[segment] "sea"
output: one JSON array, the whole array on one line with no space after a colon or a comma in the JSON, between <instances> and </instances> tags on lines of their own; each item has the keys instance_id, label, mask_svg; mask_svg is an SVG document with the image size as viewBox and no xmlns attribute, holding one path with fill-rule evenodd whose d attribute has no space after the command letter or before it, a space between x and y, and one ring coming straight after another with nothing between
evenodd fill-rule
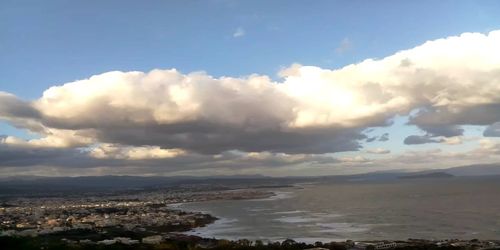
<instances>
[{"instance_id":1,"label":"sea","mask_svg":"<svg viewBox=\"0 0 500 250\"><path fill-rule=\"evenodd\" d=\"M350 240L405 240L410 238L417 239L500 239L500 177L482 178L478 177L460 178L456 177L439 179L404 179L376 181L358 180L343 181L331 183L301 184L287 188L271 189L276 195L265 199L243 200L226 200L178 204L173 206L183 210L208 213L220 218L212 224L189 231L188 234L211 238L260 240L265 241L280 241L286 239L311 243L318 241L324 242Z\"/></svg>"}]
</instances>

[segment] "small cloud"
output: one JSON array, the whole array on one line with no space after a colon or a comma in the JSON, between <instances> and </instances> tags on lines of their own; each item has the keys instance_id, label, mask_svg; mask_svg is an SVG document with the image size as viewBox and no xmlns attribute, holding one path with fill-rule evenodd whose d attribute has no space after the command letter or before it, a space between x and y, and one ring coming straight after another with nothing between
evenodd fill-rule
<instances>
[{"instance_id":1,"label":"small cloud","mask_svg":"<svg viewBox=\"0 0 500 250\"><path fill-rule=\"evenodd\" d=\"M488 137L500 137L500 122L497 122L487 127L484 131L483 136Z\"/></svg>"},{"instance_id":2,"label":"small cloud","mask_svg":"<svg viewBox=\"0 0 500 250\"><path fill-rule=\"evenodd\" d=\"M234 33L233 32L233 37L236 38L244 36L246 33L245 31L242 27L238 27Z\"/></svg>"},{"instance_id":3,"label":"small cloud","mask_svg":"<svg viewBox=\"0 0 500 250\"><path fill-rule=\"evenodd\" d=\"M340 159L341 162L346 163L365 163L371 161L368 159L363 157L358 155L359 156L349 157L345 157Z\"/></svg>"},{"instance_id":4,"label":"small cloud","mask_svg":"<svg viewBox=\"0 0 500 250\"><path fill-rule=\"evenodd\" d=\"M490 149L494 148L497 144L494 140L488 139L481 139L479 142L481 150L482 149Z\"/></svg>"},{"instance_id":5,"label":"small cloud","mask_svg":"<svg viewBox=\"0 0 500 250\"><path fill-rule=\"evenodd\" d=\"M382 142L390 140L389 139L389 133L385 133L379 136L367 137L365 141L369 143L369 142L380 141Z\"/></svg>"},{"instance_id":6,"label":"small cloud","mask_svg":"<svg viewBox=\"0 0 500 250\"><path fill-rule=\"evenodd\" d=\"M443 142L443 139L436 139L429 135L420 136L416 135L413 135L406 137L404 141L404 144L409 145L423 144L430 143L439 143Z\"/></svg>"},{"instance_id":7,"label":"small cloud","mask_svg":"<svg viewBox=\"0 0 500 250\"><path fill-rule=\"evenodd\" d=\"M441 136L447 137L462 136L464 132L464 129L457 125L439 124L441 125L418 125L420 129L424 130L429 135L434 137Z\"/></svg>"},{"instance_id":8,"label":"small cloud","mask_svg":"<svg viewBox=\"0 0 500 250\"><path fill-rule=\"evenodd\" d=\"M389 154L391 151L387 149L379 148L373 148L375 149L370 149L366 150L367 153L374 154Z\"/></svg>"},{"instance_id":9,"label":"small cloud","mask_svg":"<svg viewBox=\"0 0 500 250\"><path fill-rule=\"evenodd\" d=\"M389 133L384 133L383 136L382 134L378 140L379 141L388 141L389 139Z\"/></svg>"},{"instance_id":10,"label":"small cloud","mask_svg":"<svg viewBox=\"0 0 500 250\"><path fill-rule=\"evenodd\" d=\"M447 144L448 145L458 145L463 143L462 137L458 136L453 136L455 137L443 138L443 143Z\"/></svg>"},{"instance_id":11,"label":"small cloud","mask_svg":"<svg viewBox=\"0 0 500 250\"><path fill-rule=\"evenodd\" d=\"M352 43L349 38L348 39L347 37L343 39L335 50L337 54L342 54L348 51L352 48Z\"/></svg>"}]
</instances>

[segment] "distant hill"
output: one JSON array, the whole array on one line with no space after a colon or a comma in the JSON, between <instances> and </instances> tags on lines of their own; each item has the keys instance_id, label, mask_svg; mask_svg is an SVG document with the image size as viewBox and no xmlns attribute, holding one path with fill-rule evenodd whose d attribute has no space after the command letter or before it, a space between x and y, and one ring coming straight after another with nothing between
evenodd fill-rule
<instances>
[{"instance_id":1,"label":"distant hill","mask_svg":"<svg viewBox=\"0 0 500 250\"><path fill-rule=\"evenodd\" d=\"M285 178L273 178L260 175L235 175L233 176L211 176L207 177L189 176L173 176L169 177L159 176L93 176L71 177L51 177L29 176L21 176L0 178L0 197L6 196L29 195L27 196L53 195L55 196L99 192L108 192L112 193L121 192L135 192L143 190L147 190L166 189L171 190L187 188L191 189L196 188L205 190L214 189L221 190L238 188L259 187L263 186L270 187L284 185L289 185L297 182L297 179Z\"/></svg>"},{"instance_id":2,"label":"distant hill","mask_svg":"<svg viewBox=\"0 0 500 250\"><path fill-rule=\"evenodd\" d=\"M500 163L495 163L493 164L478 164L470 165L455 167L444 169L439 169L425 170L411 173L407 173L407 175L420 175L434 173L446 173L455 176L473 177L474 176L496 176L500 175Z\"/></svg>"},{"instance_id":3,"label":"distant hill","mask_svg":"<svg viewBox=\"0 0 500 250\"><path fill-rule=\"evenodd\" d=\"M496 175L500 175L500 163L496 163L494 164L482 164L470 165L445 169L443 171L450 174L457 176L475 176Z\"/></svg>"},{"instance_id":4,"label":"distant hill","mask_svg":"<svg viewBox=\"0 0 500 250\"><path fill-rule=\"evenodd\" d=\"M26 195L64 195L91 192L134 192L149 189L172 189L196 186L206 189L212 188L223 189L259 187L285 186L303 183L320 183L378 181L388 181L400 179L419 179L432 178L437 179L454 177L489 177L496 178L500 176L500 163L495 164L483 164L463 166L445 169L420 171L411 173L406 170L398 170L382 171L350 175L312 176L305 176L273 177L258 175L196 176L150 176L146 177L136 176L95 176L73 177L51 177L29 176L0 177L0 197Z\"/></svg>"},{"instance_id":5,"label":"distant hill","mask_svg":"<svg viewBox=\"0 0 500 250\"><path fill-rule=\"evenodd\" d=\"M449 178L454 177L454 175L444 172L435 172L431 173L416 174L401 176L398 178L405 179L418 179L437 178Z\"/></svg>"}]
</instances>

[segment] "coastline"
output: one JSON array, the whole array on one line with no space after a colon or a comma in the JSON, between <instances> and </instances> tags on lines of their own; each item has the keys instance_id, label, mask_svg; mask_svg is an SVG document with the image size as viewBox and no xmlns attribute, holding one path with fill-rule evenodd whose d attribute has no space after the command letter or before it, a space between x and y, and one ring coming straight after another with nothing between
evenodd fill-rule
<instances>
[{"instance_id":1,"label":"coastline","mask_svg":"<svg viewBox=\"0 0 500 250\"><path fill-rule=\"evenodd\" d=\"M146 207L154 212L156 208L168 208L164 211L174 211L180 215L196 215L200 219L190 224L185 224L175 230L171 228L157 228L145 227L144 231L135 229L131 231L122 231L104 227L96 231L67 231L67 233L57 233L37 235L25 230L23 234L0 236L2 241L7 241L13 244L21 244L17 241L31 242L39 249L46 246L44 242L60 246L66 249L83 247L87 249L93 249L110 245L133 249L137 248L146 249L163 249L164 244L188 246L192 249L232 249L236 248L255 249L305 249L320 246L329 249L366 249L370 247L387 245L391 249L429 249L446 247L452 249L487 249L494 247L500 247L499 241L491 240L461 239L445 239L441 240L429 239L416 240L412 239L404 240L357 240L353 241L346 238L298 236L290 239L283 237L270 237L258 239L251 239L247 237L217 237L210 234L193 234L192 231L207 230L214 226L230 222L236 222L228 218L194 210L185 210L183 206L193 204L203 204L207 202L224 202L228 203L235 201L246 203L267 201L271 202L294 197L290 189L261 190L257 191L247 188L229 190L202 192L184 193L176 198L170 197L168 201L178 201L176 202L168 202L160 200L154 201L155 194L141 202L137 201L130 203L118 199L115 203L109 201L106 209L116 207L124 206L128 207L132 206ZM301 210L288 210L286 211L275 211L271 214L278 214L282 217L280 222L288 223L292 226L304 219L296 216L297 214L309 212ZM261 206L257 208L250 207L246 210L250 213L268 210ZM227 230L238 230L229 223ZM338 215L328 214L332 219ZM52 204L52 209L57 209L56 204ZM17 245L13 249L21 249ZM335 224L335 227L344 226ZM323 217L324 213L317 216Z\"/></svg>"}]
</instances>

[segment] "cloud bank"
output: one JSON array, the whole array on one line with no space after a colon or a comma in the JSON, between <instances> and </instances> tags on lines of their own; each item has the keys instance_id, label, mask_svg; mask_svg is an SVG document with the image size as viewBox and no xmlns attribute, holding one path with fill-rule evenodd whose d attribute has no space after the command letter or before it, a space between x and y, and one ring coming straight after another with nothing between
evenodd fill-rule
<instances>
[{"instance_id":1,"label":"cloud bank","mask_svg":"<svg viewBox=\"0 0 500 250\"><path fill-rule=\"evenodd\" d=\"M424 131L425 135L409 135L403 143L410 144L441 142L448 138L464 135L462 125L475 125L490 126L484 131L485 136L499 136L498 125L500 117L500 30L486 34L472 33L430 41L409 50L401 51L382 59L370 59L335 70L295 64L281 71L279 82L264 75L252 75L244 77L214 77L204 72L182 73L174 69L162 70L156 69L149 72L108 72L47 89L39 99L27 101L8 93L0 92L0 118L16 127L38 134L40 138L26 141L10 136L2 138L0 150L9 150L11 156L0 159L1 167L23 165L10 157L18 155L49 165L64 161L54 156L54 151L77 155L93 166L130 162L139 166L139 161L173 161L177 159L214 159L229 152L240 152L234 164L244 161L241 155L268 154L274 157L265 158L268 166L294 158L308 159L300 163L339 163L342 159L332 159L328 153L361 150L363 141L373 141L362 132L369 128L387 126L395 115L411 115L409 123ZM376 154L389 154L383 150L371 150ZM378 141L388 141L388 134L382 136Z\"/></svg>"}]
</instances>

